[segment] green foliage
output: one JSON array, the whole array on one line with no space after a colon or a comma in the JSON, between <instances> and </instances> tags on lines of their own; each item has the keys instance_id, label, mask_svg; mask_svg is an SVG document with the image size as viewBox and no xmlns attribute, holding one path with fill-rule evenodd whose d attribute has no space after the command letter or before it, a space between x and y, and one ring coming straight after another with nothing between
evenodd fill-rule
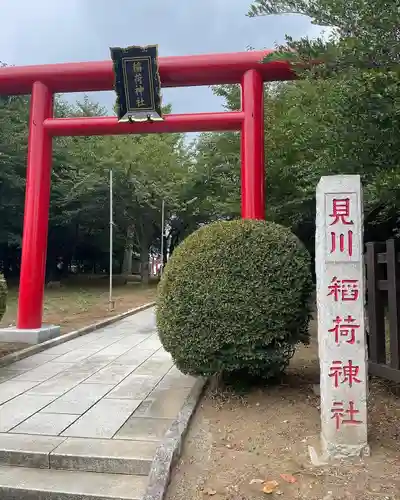
<instances>
[{"instance_id":1,"label":"green foliage","mask_svg":"<svg viewBox=\"0 0 400 500\"><path fill-rule=\"evenodd\" d=\"M27 125L29 108L29 100L24 97L0 97L0 216L0 246L6 244L20 244L21 238L22 219L24 203L24 194L26 166Z\"/></svg>"},{"instance_id":2,"label":"green foliage","mask_svg":"<svg viewBox=\"0 0 400 500\"><path fill-rule=\"evenodd\" d=\"M298 73L299 80L292 82L270 83L265 86L266 213L267 219L289 227L313 253L315 226L315 189L320 177L326 175L357 173L361 175L364 189L365 240L383 240L399 233L400 187L400 78L398 70L400 43L397 26L398 4L392 0L386 3L338 0L255 0L250 10L250 16L292 13L309 16L314 23L329 28L329 36L313 40L305 38L296 41L287 36L287 42L265 60L266 64L275 60L289 60ZM213 157L209 160L215 173L215 183L219 181L218 171L229 164L231 176L240 177L239 137L234 134L207 134L207 143L213 145ZM223 97L228 110L240 109L240 94L238 86L228 85L214 89L215 93ZM232 189L230 198L239 206L239 196ZM201 153L205 148L202 136L198 146Z\"/></svg>"},{"instance_id":3,"label":"green foliage","mask_svg":"<svg viewBox=\"0 0 400 500\"><path fill-rule=\"evenodd\" d=\"M185 373L208 375L223 372L229 373L240 371L269 378L279 374L287 365L297 343L308 339L309 302L312 285L309 267L310 257L306 249L288 229L273 223L247 220L217 222L206 226L191 234L176 250L167 265L160 283L157 310L157 322L160 338L166 350L171 353L178 367Z\"/></svg>"},{"instance_id":4,"label":"green foliage","mask_svg":"<svg viewBox=\"0 0 400 500\"><path fill-rule=\"evenodd\" d=\"M1 273L0 275L0 320L1 320L6 310L7 296L7 285L3 275Z\"/></svg>"},{"instance_id":5,"label":"green foliage","mask_svg":"<svg viewBox=\"0 0 400 500\"><path fill-rule=\"evenodd\" d=\"M314 24L331 28L332 34L329 40L310 40L306 38L296 41L289 37L283 51L297 52L300 60L307 60L320 61L321 65L315 69L318 74L321 70L326 75L338 75L345 71L348 75L355 69L362 70L381 69L385 71L398 70L400 42L398 30L399 7L397 1L389 0L383 3L378 0L315 0L255 0L248 11L251 17L262 15L277 15L287 13L309 16Z\"/></svg>"},{"instance_id":6,"label":"green foliage","mask_svg":"<svg viewBox=\"0 0 400 500\"><path fill-rule=\"evenodd\" d=\"M114 187L114 255L116 263L121 264L131 258L133 253L142 255L142 260L147 263L149 252L160 247L161 219L161 206L164 199L166 206L166 221L173 214L178 214L182 211L186 201L182 186L190 186L189 169L191 163L182 135L178 134L102 137L61 137L54 140L47 269L50 280L60 257L66 265L78 261L92 269L95 263L98 269L108 268L109 184L109 170L113 169ZM22 97L0 97L0 270L17 275L19 268L25 184L29 107L29 99ZM100 105L86 98L72 106L58 96L55 103L55 113L57 117L80 116L102 116L107 112ZM170 108L166 107L164 111L169 112Z\"/></svg>"}]
</instances>

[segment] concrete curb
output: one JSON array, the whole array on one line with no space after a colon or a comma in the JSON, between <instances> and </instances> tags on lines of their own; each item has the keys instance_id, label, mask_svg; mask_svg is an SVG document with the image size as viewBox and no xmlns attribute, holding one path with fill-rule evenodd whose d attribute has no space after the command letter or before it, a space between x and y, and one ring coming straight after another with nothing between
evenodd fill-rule
<instances>
[{"instance_id":1,"label":"concrete curb","mask_svg":"<svg viewBox=\"0 0 400 500\"><path fill-rule=\"evenodd\" d=\"M202 395L208 381L203 378L199 378L195 383L190 393L184 403L178 415L167 432L162 443L158 448L151 467L148 485L142 500L164 500L170 480L173 467L174 467L182 452L183 442L189 427L189 424Z\"/></svg>"},{"instance_id":2,"label":"concrete curb","mask_svg":"<svg viewBox=\"0 0 400 500\"><path fill-rule=\"evenodd\" d=\"M106 319L94 324L82 328L49 340L44 342L10 354L0 358L0 367L5 366L35 354L46 350L50 348L64 343L75 338L79 337L105 327L117 322L125 318L145 310L154 306L156 302L151 302Z\"/></svg>"}]
</instances>

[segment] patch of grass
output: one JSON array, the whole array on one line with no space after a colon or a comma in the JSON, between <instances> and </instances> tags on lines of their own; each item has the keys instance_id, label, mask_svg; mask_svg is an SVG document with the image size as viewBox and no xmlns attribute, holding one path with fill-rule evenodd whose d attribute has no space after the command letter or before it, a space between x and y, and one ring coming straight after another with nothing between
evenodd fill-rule
<instances>
[{"instance_id":1,"label":"patch of grass","mask_svg":"<svg viewBox=\"0 0 400 500\"><path fill-rule=\"evenodd\" d=\"M43 321L47 324L56 324L61 326L62 334L99 321L104 318L116 315L154 300L156 296L156 286L152 284L147 287L137 283L129 283L125 285L115 287L113 291L113 297L115 301L115 307L114 311L109 311L107 283L102 280L90 280L86 283L72 284L65 283L58 288L46 288L45 292L44 315ZM1 327L15 325L17 314L18 292L17 288L10 287L7 303L7 310L0 324Z\"/></svg>"}]
</instances>

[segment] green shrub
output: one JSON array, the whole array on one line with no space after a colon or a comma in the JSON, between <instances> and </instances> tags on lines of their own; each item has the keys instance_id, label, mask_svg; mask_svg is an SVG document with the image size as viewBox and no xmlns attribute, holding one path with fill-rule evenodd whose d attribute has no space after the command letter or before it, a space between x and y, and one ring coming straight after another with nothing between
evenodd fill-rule
<instances>
[{"instance_id":1,"label":"green shrub","mask_svg":"<svg viewBox=\"0 0 400 500\"><path fill-rule=\"evenodd\" d=\"M157 310L157 324L161 341L165 349L170 352L176 364L183 372L198 375L207 375L240 371L267 378L275 376L284 370L294 352L295 346L299 341L308 342L309 299L313 288L310 270L310 256L296 236L287 228L264 221L239 220L218 222L202 228L189 236L175 251L167 265L159 286Z\"/></svg>"},{"instance_id":2,"label":"green shrub","mask_svg":"<svg viewBox=\"0 0 400 500\"><path fill-rule=\"evenodd\" d=\"M7 292L7 285L5 280L2 274L0 274L0 320L1 320L6 310Z\"/></svg>"}]
</instances>

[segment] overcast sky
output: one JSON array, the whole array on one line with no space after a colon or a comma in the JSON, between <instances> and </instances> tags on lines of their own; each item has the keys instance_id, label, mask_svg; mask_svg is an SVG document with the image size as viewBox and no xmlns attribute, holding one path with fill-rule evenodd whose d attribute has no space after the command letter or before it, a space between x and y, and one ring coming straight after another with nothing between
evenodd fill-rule
<instances>
[{"instance_id":1,"label":"overcast sky","mask_svg":"<svg viewBox=\"0 0 400 500\"><path fill-rule=\"evenodd\" d=\"M257 49L270 48L283 41L285 33L295 37L316 35L318 31L307 19L300 16L285 16L248 19L246 15L250 0L128 0L0 0L0 62L17 65L99 60L110 59L109 46L159 44L159 55L164 56L239 51L245 51L249 46ZM215 111L220 109L220 100L206 87L184 89L166 89L163 93L163 101L172 103L174 113ZM112 92L89 94L110 109L115 99Z\"/></svg>"}]
</instances>

